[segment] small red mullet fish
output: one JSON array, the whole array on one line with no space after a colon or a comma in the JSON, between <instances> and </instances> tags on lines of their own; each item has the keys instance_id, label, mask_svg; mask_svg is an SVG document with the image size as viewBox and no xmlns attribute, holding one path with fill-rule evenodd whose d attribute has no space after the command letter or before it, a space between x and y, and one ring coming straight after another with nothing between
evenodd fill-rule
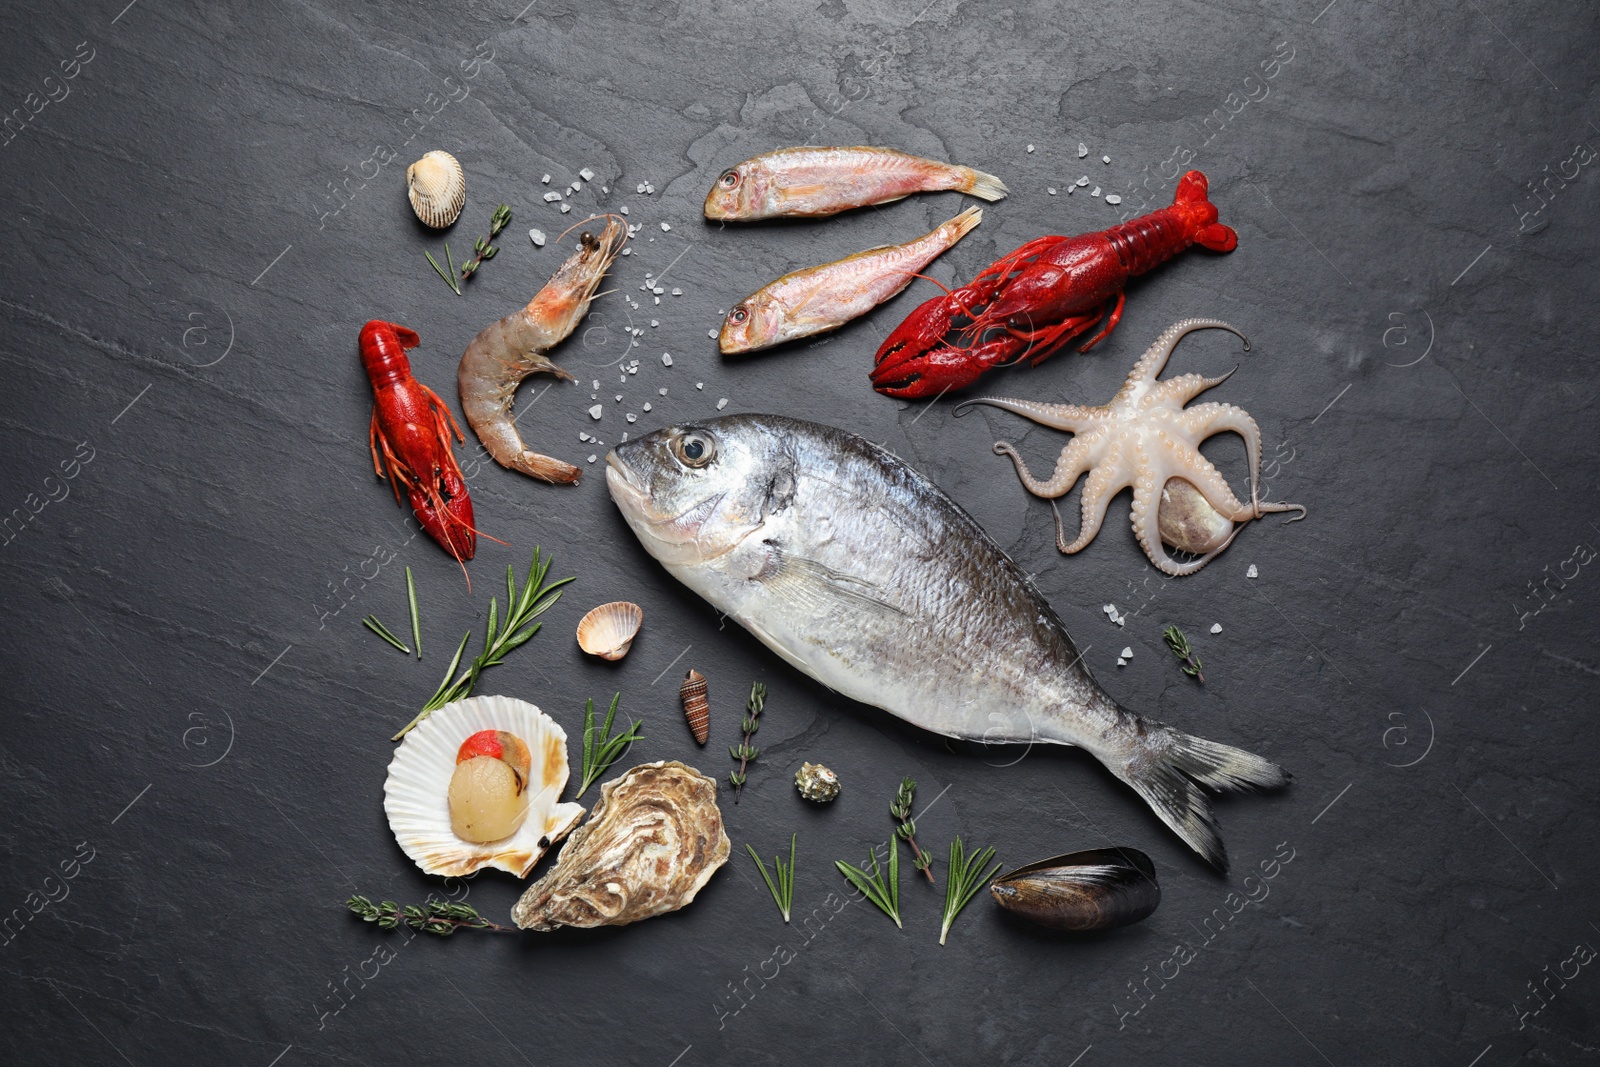
<instances>
[{"instance_id":1,"label":"small red mullet fish","mask_svg":"<svg viewBox=\"0 0 1600 1067\"><path fill-rule=\"evenodd\" d=\"M752 352L840 327L900 293L925 266L982 222L982 209L974 205L915 241L893 246L882 246L859 252L835 262L790 273L755 292L730 310L720 332L719 347L723 355Z\"/></svg>"},{"instance_id":2,"label":"small red mullet fish","mask_svg":"<svg viewBox=\"0 0 1600 1067\"><path fill-rule=\"evenodd\" d=\"M824 217L855 208L892 202L918 192L955 190L993 202L1007 196L1008 189L999 178L967 167L917 157L891 149L872 147L797 147L777 150L752 158L722 173L704 202L704 214L709 220L750 221L778 217Z\"/></svg>"}]
</instances>

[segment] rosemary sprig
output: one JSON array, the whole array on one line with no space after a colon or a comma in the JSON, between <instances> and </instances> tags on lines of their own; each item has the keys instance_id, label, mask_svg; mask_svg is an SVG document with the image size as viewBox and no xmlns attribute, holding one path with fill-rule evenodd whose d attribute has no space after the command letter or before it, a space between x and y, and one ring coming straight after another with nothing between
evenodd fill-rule
<instances>
[{"instance_id":1,"label":"rosemary sprig","mask_svg":"<svg viewBox=\"0 0 1600 1067\"><path fill-rule=\"evenodd\" d=\"M525 582L518 593L516 588L514 568L508 565L507 578L507 609L504 625L498 627L498 601L492 597L489 609L484 649L459 676L455 673L471 635L470 630L464 637L441 684L416 717L391 739L397 741L434 711L448 703L470 696L482 671L503 662L505 656L535 635L543 624L532 622L560 599L560 588L575 579L570 577L545 585L545 578L552 562L548 556L541 561L541 550L535 547Z\"/></svg>"},{"instance_id":2,"label":"rosemary sprig","mask_svg":"<svg viewBox=\"0 0 1600 1067\"><path fill-rule=\"evenodd\" d=\"M900 784L895 800L890 807L891 814L899 823L896 832L898 836L907 841L913 852L913 866L926 875L930 884L936 884L931 872L932 856L921 851L915 839L916 826L911 814L917 784L915 780L906 776Z\"/></svg>"},{"instance_id":3,"label":"rosemary sprig","mask_svg":"<svg viewBox=\"0 0 1600 1067\"><path fill-rule=\"evenodd\" d=\"M730 773L729 780L735 788L735 803L738 803L746 780L748 763L758 758L761 750L749 743L759 727L759 718L764 708L766 689L764 684L758 681L753 683L747 702L747 713L742 722L743 736L741 744L730 747L730 757L741 761L738 771Z\"/></svg>"},{"instance_id":4,"label":"rosemary sprig","mask_svg":"<svg viewBox=\"0 0 1600 1067\"><path fill-rule=\"evenodd\" d=\"M763 862L752 846L747 843L746 847L752 859L757 865L762 877L779 909L785 923L790 922L790 918L794 885L794 869L797 834L792 834L790 854L788 864L784 864L781 856L775 856L774 865L776 880L768 874Z\"/></svg>"},{"instance_id":5,"label":"rosemary sprig","mask_svg":"<svg viewBox=\"0 0 1600 1067\"><path fill-rule=\"evenodd\" d=\"M1201 672L1202 664L1199 658L1194 653L1188 639L1176 625L1170 625L1162 632L1165 643L1177 658L1184 661L1180 668L1183 673L1195 678L1203 686L1205 679Z\"/></svg>"},{"instance_id":6,"label":"rosemary sprig","mask_svg":"<svg viewBox=\"0 0 1600 1067\"><path fill-rule=\"evenodd\" d=\"M943 946L950 928L961 911L977 892L996 875L1001 866L998 862L985 873L984 868L994 856L995 850L991 847L978 850L970 857L965 855L961 838L957 836L950 846L950 858L947 873L946 896L939 944Z\"/></svg>"},{"instance_id":7,"label":"rosemary sprig","mask_svg":"<svg viewBox=\"0 0 1600 1067\"><path fill-rule=\"evenodd\" d=\"M402 642L374 615L369 615L362 620L364 626L395 647L408 655L413 651Z\"/></svg>"},{"instance_id":8,"label":"rosemary sprig","mask_svg":"<svg viewBox=\"0 0 1600 1067\"><path fill-rule=\"evenodd\" d=\"M619 691L612 700L602 728L596 733L594 705L592 698L587 701L583 739L582 782L576 797L580 798L587 790L626 750L635 741L643 739L643 735L638 733L642 720L634 722L625 733L613 737L610 733L620 699Z\"/></svg>"},{"instance_id":9,"label":"rosemary sprig","mask_svg":"<svg viewBox=\"0 0 1600 1067\"><path fill-rule=\"evenodd\" d=\"M415 652L417 659L422 659L422 647L420 631L420 621L415 584L411 568L407 565L405 570L410 614Z\"/></svg>"},{"instance_id":10,"label":"rosemary sprig","mask_svg":"<svg viewBox=\"0 0 1600 1067\"><path fill-rule=\"evenodd\" d=\"M447 261L450 265L451 270L447 271L439 265L430 252L425 251L425 257L436 272L452 289L458 296L462 295L460 287L454 278L454 265L446 241L445 248Z\"/></svg>"},{"instance_id":11,"label":"rosemary sprig","mask_svg":"<svg viewBox=\"0 0 1600 1067\"><path fill-rule=\"evenodd\" d=\"M493 240L504 230L511 220L511 210L507 204L500 204L492 214L490 232L487 239L480 238L475 241L475 257L470 261L464 262L461 268L460 277L464 282L471 277L483 261L493 258L498 251L492 244Z\"/></svg>"},{"instance_id":12,"label":"rosemary sprig","mask_svg":"<svg viewBox=\"0 0 1600 1067\"><path fill-rule=\"evenodd\" d=\"M899 884L898 839L892 836L889 842L890 854L886 876L881 872L875 854L869 851L872 874L868 874L864 868L857 868L842 861L835 861L836 867L847 880L894 921L899 928L904 929L899 913Z\"/></svg>"},{"instance_id":13,"label":"rosemary sprig","mask_svg":"<svg viewBox=\"0 0 1600 1067\"><path fill-rule=\"evenodd\" d=\"M516 932L515 928L499 925L484 918L471 906L434 899L430 899L426 904L401 906L392 901L373 902L366 897L357 895L346 900L347 908L367 922L375 922L381 929L394 930L403 923L413 929L443 937L451 935L459 929L473 929L497 932Z\"/></svg>"}]
</instances>

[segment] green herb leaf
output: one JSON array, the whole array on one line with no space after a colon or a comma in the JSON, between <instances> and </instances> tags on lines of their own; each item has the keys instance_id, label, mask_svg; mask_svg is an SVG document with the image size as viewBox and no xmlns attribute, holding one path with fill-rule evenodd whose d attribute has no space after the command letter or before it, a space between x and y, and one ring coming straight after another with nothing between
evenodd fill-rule
<instances>
[{"instance_id":1,"label":"green herb leaf","mask_svg":"<svg viewBox=\"0 0 1600 1067\"><path fill-rule=\"evenodd\" d=\"M422 648L420 632L420 621L415 584L411 568L408 565L405 569L410 615L417 660L422 658Z\"/></svg>"},{"instance_id":2,"label":"green herb leaf","mask_svg":"<svg viewBox=\"0 0 1600 1067\"><path fill-rule=\"evenodd\" d=\"M747 843L746 847L752 859L757 865L762 877L779 909L785 923L790 921L793 894L795 851L797 835L792 833L789 861L786 867L781 856L775 856L774 863L776 882L768 873L763 862L752 846Z\"/></svg>"},{"instance_id":3,"label":"green herb leaf","mask_svg":"<svg viewBox=\"0 0 1600 1067\"><path fill-rule=\"evenodd\" d=\"M595 731L593 699L589 699L586 704L581 787L575 797L580 799L587 790L635 741L644 739L639 732L643 720L634 722L625 733L612 737L611 731L620 699L620 691L613 698L603 725L599 731Z\"/></svg>"},{"instance_id":4,"label":"green herb leaf","mask_svg":"<svg viewBox=\"0 0 1600 1067\"><path fill-rule=\"evenodd\" d=\"M380 621L373 615L367 615L362 621L364 626L396 648L409 655L413 651L403 643Z\"/></svg>"},{"instance_id":5,"label":"green herb leaf","mask_svg":"<svg viewBox=\"0 0 1600 1067\"><path fill-rule=\"evenodd\" d=\"M842 861L835 861L836 867L844 877L895 922L897 927L904 928L899 913L899 873L897 840L892 836L889 843L890 853L887 876L881 871L874 852L869 851L869 859L872 869L870 874L863 868L857 868Z\"/></svg>"},{"instance_id":6,"label":"green herb leaf","mask_svg":"<svg viewBox=\"0 0 1600 1067\"><path fill-rule=\"evenodd\" d=\"M965 855L962 839L958 835L951 845L940 943L944 945L950 928L961 911L984 885L997 874L1002 864L997 863L985 873L984 869L996 852L992 847L979 850L969 857Z\"/></svg>"}]
</instances>

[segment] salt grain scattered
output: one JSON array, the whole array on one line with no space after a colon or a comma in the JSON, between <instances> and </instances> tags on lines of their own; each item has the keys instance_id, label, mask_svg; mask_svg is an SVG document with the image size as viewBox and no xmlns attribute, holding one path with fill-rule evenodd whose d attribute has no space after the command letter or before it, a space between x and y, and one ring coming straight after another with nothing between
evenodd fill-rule
<instances>
[{"instance_id":1,"label":"salt grain scattered","mask_svg":"<svg viewBox=\"0 0 1600 1067\"><path fill-rule=\"evenodd\" d=\"M1222 627L1220 623L1213 623L1209 632L1215 634L1222 632Z\"/></svg>"},{"instance_id":2,"label":"salt grain scattered","mask_svg":"<svg viewBox=\"0 0 1600 1067\"><path fill-rule=\"evenodd\" d=\"M1089 178L1085 175L1080 177L1075 184L1080 187L1088 186L1089 182Z\"/></svg>"},{"instance_id":3,"label":"salt grain scattered","mask_svg":"<svg viewBox=\"0 0 1600 1067\"><path fill-rule=\"evenodd\" d=\"M627 216L629 213L629 208L625 205L620 208L620 210L622 215Z\"/></svg>"},{"instance_id":4,"label":"salt grain scattered","mask_svg":"<svg viewBox=\"0 0 1600 1067\"><path fill-rule=\"evenodd\" d=\"M704 382L696 382L696 390L703 390Z\"/></svg>"},{"instance_id":5,"label":"salt grain scattered","mask_svg":"<svg viewBox=\"0 0 1600 1067\"><path fill-rule=\"evenodd\" d=\"M646 188L644 183L639 183L636 188L636 191L641 194L645 193L645 188Z\"/></svg>"},{"instance_id":6,"label":"salt grain scattered","mask_svg":"<svg viewBox=\"0 0 1600 1067\"><path fill-rule=\"evenodd\" d=\"M551 180L551 175L547 173L542 176L541 181L544 184L548 184Z\"/></svg>"},{"instance_id":7,"label":"salt grain scattered","mask_svg":"<svg viewBox=\"0 0 1600 1067\"><path fill-rule=\"evenodd\" d=\"M716 330L712 329L708 331L708 337L715 339L718 335Z\"/></svg>"},{"instance_id":8,"label":"salt grain scattered","mask_svg":"<svg viewBox=\"0 0 1600 1067\"><path fill-rule=\"evenodd\" d=\"M661 360L664 367L671 367L673 364L673 360L670 353L663 353ZM665 393L665 389L662 390L663 396Z\"/></svg>"},{"instance_id":9,"label":"salt grain scattered","mask_svg":"<svg viewBox=\"0 0 1600 1067\"><path fill-rule=\"evenodd\" d=\"M543 198L545 202L558 202L562 200L562 194L558 191L551 191L544 194Z\"/></svg>"},{"instance_id":10,"label":"salt grain scattered","mask_svg":"<svg viewBox=\"0 0 1600 1067\"><path fill-rule=\"evenodd\" d=\"M621 253L623 256L631 255L633 250L630 248L624 248Z\"/></svg>"},{"instance_id":11,"label":"salt grain scattered","mask_svg":"<svg viewBox=\"0 0 1600 1067\"><path fill-rule=\"evenodd\" d=\"M632 413L628 413L625 417L627 422L631 424L637 421L636 415Z\"/></svg>"},{"instance_id":12,"label":"salt grain scattered","mask_svg":"<svg viewBox=\"0 0 1600 1067\"><path fill-rule=\"evenodd\" d=\"M1125 647L1119 655L1124 659L1131 659L1134 653L1131 647Z\"/></svg>"},{"instance_id":13,"label":"salt grain scattered","mask_svg":"<svg viewBox=\"0 0 1600 1067\"><path fill-rule=\"evenodd\" d=\"M561 213L567 213L571 211L571 205L568 203L562 203L560 207Z\"/></svg>"},{"instance_id":14,"label":"salt grain scattered","mask_svg":"<svg viewBox=\"0 0 1600 1067\"><path fill-rule=\"evenodd\" d=\"M596 380L593 380L592 388L598 391L600 383Z\"/></svg>"},{"instance_id":15,"label":"salt grain scattered","mask_svg":"<svg viewBox=\"0 0 1600 1067\"><path fill-rule=\"evenodd\" d=\"M661 387L658 391L659 396L666 396L668 393L668 389L665 387Z\"/></svg>"},{"instance_id":16,"label":"salt grain scattered","mask_svg":"<svg viewBox=\"0 0 1600 1067\"><path fill-rule=\"evenodd\" d=\"M1108 154L1102 157L1102 161L1104 164L1108 164L1112 161Z\"/></svg>"},{"instance_id":17,"label":"salt grain scattered","mask_svg":"<svg viewBox=\"0 0 1600 1067\"><path fill-rule=\"evenodd\" d=\"M1119 657L1116 662L1116 664L1119 668L1126 665L1126 660Z\"/></svg>"},{"instance_id":18,"label":"salt grain scattered","mask_svg":"<svg viewBox=\"0 0 1600 1067\"><path fill-rule=\"evenodd\" d=\"M578 439L582 442L586 442L590 439L590 435L585 432L580 431L578 435Z\"/></svg>"},{"instance_id":19,"label":"salt grain scattered","mask_svg":"<svg viewBox=\"0 0 1600 1067\"><path fill-rule=\"evenodd\" d=\"M1035 150L1035 146L1031 143L1026 146L1026 153L1033 153Z\"/></svg>"},{"instance_id":20,"label":"salt grain scattered","mask_svg":"<svg viewBox=\"0 0 1600 1067\"><path fill-rule=\"evenodd\" d=\"M653 298L655 305L659 305L661 301L659 296Z\"/></svg>"},{"instance_id":21,"label":"salt grain scattered","mask_svg":"<svg viewBox=\"0 0 1600 1067\"><path fill-rule=\"evenodd\" d=\"M568 195L582 190L581 183L575 182L569 186L567 191Z\"/></svg>"},{"instance_id":22,"label":"salt grain scattered","mask_svg":"<svg viewBox=\"0 0 1600 1067\"><path fill-rule=\"evenodd\" d=\"M1077 154L1078 158L1085 158L1088 154L1088 150L1085 144L1081 142L1078 143Z\"/></svg>"},{"instance_id":23,"label":"salt grain scattered","mask_svg":"<svg viewBox=\"0 0 1600 1067\"><path fill-rule=\"evenodd\" d=\"M727 398L722 398L717 402L716 409L720 411L724 409L729 402Z\"/></svg>"},{"instance_id":24,"label":"salt grain scattered","mask_svg":"<svg viewBox=\"0 0 1600 1067\"><path fill-rule=\"evenodd\" d=\"M652 328L658 328L659 324L658 320L653 319L649 321Z\"/></svg>"},{"instance_id":25,"label":"salt grain scattered","mask_svg":"<svg viewBox=\"0 0 1600 1067\"><path fill-rule=\"evenodd\" d=\"M535 247L543 247L546 242L546 236L540 229L529 229L529 237Z\"/></svg>"},{"instance_id":26,"label":"salt grain scattered","mask_svg":"<svg viewBox=\"0 0 1600 1067\"><path fill-rule=\"evenodd\" d=\"M596 175L589 167L584 167L579 172L580 178L585 181L592 181Z\"/></svg>"},{"instance_id":27,"label":"salt grain scattered","mask_svg":"<svg viewBox=\"0 0 1600 1067\"><path fill-rule=\"evenodd\" d=\"M642 405L642 411L648 412L652 410L652 406L648 401Z\"/></svg>"},{"instance_id":28,"label":"salt grain scattered","mask_svg":"<svg viewBox=\"0 0 1600 1067\"><path fill-rule=\"evenodd\" d=\"M1048 195L1053 196L1057 195L1057 189L1054 187L1048 187L1047 190Z\"/></svg>"},{"instance_id":29,"label":"salt grain scattered","mask_svg":"<svg viewBox=\"0 0 1600 1067\"><path fill-rule=\"evenodd\" d=\"M669 223L664 221L660 223L660 227L662 231L670 231L671 227Z\"/></svg>"},{"instance_id":30,"label":"salt grain scattered","mask_svg":"<svg viewBox=\"0 0 1600 1067\"><path fill-rule=\"evenodd\" d=\"M674 287L671 291L671 295L676 296L682 296L683 292L680 288Z\"/></svg>"},{"instance_id":31,"label":"salt grain scattered","mask_svg":"<svg viewBox=\"0 0 1600 1067\"><path fill-rule=\"evenodd\" d=\"M603 413L603 405L596 404L589 409L590 416L595 420L600 420Z\"/></svg>"},{"instance_id":32,"label":"salt grain scattered","mask_svg":"<svg viewBox=\"0 0 1600 1067\"><path fill-rule=\"evenodd\" d=\"M1259 573L1255 564L1250 564L1246 572L1246 578L1253 579L1257 578Z\"/></svg>"},{"instance_id":33,"label":"salt grain scattered","mask_svg":"<svg viewBox=\"0 0 1600 1067\"><path fill-rule=\"evenodd\" d=\"M615 397L615 401L620 403L623 398L623 394L617 394Z\"/></svg>"},{"instance_id":34,"label":"salt grain scattered","mask_svg":"<svg viewBox=\"0 0 1600 1067\"><path fill-rule=\"evenodd\" d=\"M1107 194L1105 198L1105 203L1112 205L1116 205L1122 202L1121 196L1117 194Z\"/></svg>"},{"instance_id":35,"label":"salt grain scattered","mask_svg":"<svg viewBox=\"0 0 1600 1067\"><path fill-rule=\"evenodd\" d=\"M590 454L587 458L587 463L593 464L597 459L597 454Z\"/></svg>"},{"instance_id":36,"label":"salt grain scattered","mask_svg":"<svg viewBox=\"0 0 1600 1067\"><path fill-rule=\"evenodd\" d=\"M1091 192L1091 196L1095 197L1099 197L1101 193L1101 190L1099 186L1095 186Z\"/></svg>"}]
</instances>

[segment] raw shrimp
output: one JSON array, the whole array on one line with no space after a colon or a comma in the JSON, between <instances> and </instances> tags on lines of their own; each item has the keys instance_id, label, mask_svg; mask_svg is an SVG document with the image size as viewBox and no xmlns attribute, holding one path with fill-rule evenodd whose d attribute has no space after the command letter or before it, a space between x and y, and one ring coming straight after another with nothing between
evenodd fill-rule
<instances>
[{"instance_id":1,"label":"raw shrimp","mask_svg":"<svg viewBox=\"0 0 1600 1067\"><path fill-rule=\"evenodd\" d=\"M514 395L521 382L534 373L547 373L572 381L574 376L551 362L544 353L566 339L587 313L601 279L629 237L626 220L608 214L606 226L598 238L587 230L580 235L581 248L563 263L551 279L526 306L483 329L466 348L458 372L458 387L464 414L487 451L501 465L554 484L576 484L581 474L580 468L526 448L511 415Z\"/></svg>"}]
</instances>

